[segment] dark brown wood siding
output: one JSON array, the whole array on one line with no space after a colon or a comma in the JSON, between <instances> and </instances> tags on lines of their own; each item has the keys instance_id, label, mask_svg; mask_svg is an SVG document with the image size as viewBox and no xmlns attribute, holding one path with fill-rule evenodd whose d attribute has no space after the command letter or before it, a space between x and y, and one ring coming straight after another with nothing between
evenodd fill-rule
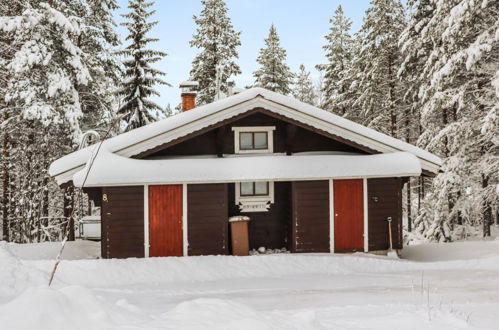
<instances>
[{"instance_id":1,"label":"dark brown wood siding","mask_svg":"<svg viewBox=\"0 0 499 330\"><path fill-rule=\"evenodd\" d=\"M187 186L188 240L188 255L224 255L228 254L228 204L227 188L228 184L191 184Z\"/></svg>"},{"instance_id":2,"label":"dark brown wood siding","mask_svg":"<svg viewBox=\"0 0 499 330\"><path fill-rule=\"evenodd\" d=\"M369 250L384 250L389 248L389 234L387 217L392 217L392 225L393 247L397 249L402 249L402 243L402 179L398 178L384 178L380 179L368 179L368 233L369 237L368 242Z\"/></svg>"},{"instance_id":3,"label":"dark brown wood siding","mask_svg":"<svg viewBox=\"0 0 499 330\"><path fill-rule=\"evenodd\" d=\"M104 187L102 191L103 195L101 214L101 250L103 258L115 258L144 257L144 190L143 186L131 186L129 187Z\"/></svg>"},{"instance_id":4,"label":"dark brown wood siding","mask_svg":"<svg viewBox=\"0 0 499 330\"><path fill-rule=\"evenodd\" d=\"M292 252L330 252L330 238L329 187L329 181L302 181L292 183L292 210L293 214L292 243Z\"/></svg>"},{"instance_id":5,"label":"dark brown wood siding","mask_svg":"<svg viewBox=\"0 0 499 330\"><path fill-rule=\"evenodd\" d=\"M234 133L231 127L246 126L275 126L274 137L274 152L279 153L291 153L311 151L339 151L361 153L366 153L359 149L313 131L266 114L263 112L253 112L242 118L233 120L233 121L220 127L215 128L189 138L184 136L179 141L154 152L145 154L146 158L166 156L191 155L218 154L234 154Z\"/></svg>"},{"instance_id":6,"label":"dark brown wood siding","mask_svg":"<svg viewBox=\"0 0 499 330\"><path fill-rule=\"evenodd\" d=\"M249 239L250 249L257 249L261 247L272 249L278 249L285 248L290 249L290 233L291 219L290 186L290 182L274 182L274 202L267 212L256 212L240 213L239 206L235 205L235 184L229 184L229 216L240 215L245 215L250 217L249 228Z\"/></svg>"}]
</instances>

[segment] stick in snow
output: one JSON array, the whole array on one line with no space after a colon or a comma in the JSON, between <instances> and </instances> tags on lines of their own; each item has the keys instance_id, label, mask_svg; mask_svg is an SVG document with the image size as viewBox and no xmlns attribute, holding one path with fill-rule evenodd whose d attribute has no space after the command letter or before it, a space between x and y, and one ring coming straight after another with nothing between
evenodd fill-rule
<instances>
[{"instance_id":1,"label":"stick in snow","mask_svg":"<svg viewBox=\"0 0 499 330\"><path fill-rule=\"evenodd\" d=\"M111 130L115 123L119 121L124 115L117 117L110 125L104 136L100 142L95 153L95 155L91 155L91 160L85 175L84 179L80 188L80 192L77 196L77 200L73 202L72 209L69 220L74 218L76 210L76 206L75 208L74 205L78 205L80 199L82 194L81 194L90 171L103 143L110 133ZM68 239L71 221L68 221L65 232L63 240L61 243L61 247L57 256L56 261L53 268L48 285L51 286L53 280L59 264L60 263L62 254L64 250L65 245Z\"/></svg>"}]
</instances>

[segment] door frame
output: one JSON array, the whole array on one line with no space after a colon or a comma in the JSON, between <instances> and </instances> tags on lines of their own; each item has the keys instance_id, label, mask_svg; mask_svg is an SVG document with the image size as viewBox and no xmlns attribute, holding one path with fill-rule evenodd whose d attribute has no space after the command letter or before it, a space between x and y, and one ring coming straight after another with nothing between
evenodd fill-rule
<instances>
[{"instance_id":1,"label":"door frame","mask_svg":"<svg viewBox=\"0 0 499 330\"><path fill-rule=\"evenodd\" d=\"M187 232L188 228L187 209L188 208L187 201L187 184L183 182L182 187L182 238L183 236L182 243L183 257L188 255L188 240ZM144 188L144 257L149 257L150 253L149 225L149 185L145 183Z\"/></svg>"},{"instance_id":2,"label":"door frame","mask_svg":"<svg viewBox=\"0 0 499 330\"><path fill-rule=\"evenodd\" d=\"M368 227L368 193L367 178L351 178L354 179L362 179L363 183L363 224L364 230L363 234L364 242L364 252L368 252L368 240L369 236ZM334 223L334 210L335 212L334 203L334 179L329 179L329 197L330 213L329 211L330 219L330 253L335 253L335 245L334 236L335 232Z\"/></svg>"}]
</instances>

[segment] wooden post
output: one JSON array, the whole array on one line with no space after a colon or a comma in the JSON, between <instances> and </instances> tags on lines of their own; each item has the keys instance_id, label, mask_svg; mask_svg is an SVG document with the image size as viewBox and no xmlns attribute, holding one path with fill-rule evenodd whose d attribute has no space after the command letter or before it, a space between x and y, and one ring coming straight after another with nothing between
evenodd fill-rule
<instances>
[{"instance_id":1,"label":"wooden post","mask_svg":"<svg viewBox=\"0 0 499 330\"><path fill-rule=\"evenodd\" d=\"M65 225L71 227L69 228L68 241L73 241L75 240L74 229L74 217L73 210L75 206L74 190L74 186L71 184L64 189L64 217L69 220L68 221Z\"/></svg>"},{"instance_id":2,"label":"wooden post","mask_svg":"<svg viewBox=\"0 0 499 330\"><path fill-rule=\"evenodd\" d=\"M411 206L412 208L411 201L411 179L409 178L407 182L406 189L407 187L407 197L406 195L407 201L407 208L408 226L408 231L411 232L412 230L412 217Z\"/></svg>"}]
</instances>

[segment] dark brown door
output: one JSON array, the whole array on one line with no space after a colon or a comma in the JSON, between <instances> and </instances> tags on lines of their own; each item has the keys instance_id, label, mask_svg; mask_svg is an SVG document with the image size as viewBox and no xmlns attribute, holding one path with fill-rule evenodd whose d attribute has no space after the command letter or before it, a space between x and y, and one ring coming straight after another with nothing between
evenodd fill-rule
<instances>
[{"instance_id":1,"label":"dark brown door","mask_svg":"<svg viewBox=\"0 0 499 330\"><path fill-rule=\"evenodd\" d=\"M182 189L182 185L160 185L156 186L149 186L149 256L154 257L179 256L183 256L182 208L183 202Z\"/></svg>"},{"instance_id":2,"label":"dark brown door","mask_svg":"<svg viewBox=\"0 0 499 330\"><path fill-rule=\"evenodd\" d=\"M350 251L359 251L364 249L364 218L363 187L363 179L350 179L348 180L333 180L334 200L334 242L335 252Z\"/></svg>"}]
</instances>

